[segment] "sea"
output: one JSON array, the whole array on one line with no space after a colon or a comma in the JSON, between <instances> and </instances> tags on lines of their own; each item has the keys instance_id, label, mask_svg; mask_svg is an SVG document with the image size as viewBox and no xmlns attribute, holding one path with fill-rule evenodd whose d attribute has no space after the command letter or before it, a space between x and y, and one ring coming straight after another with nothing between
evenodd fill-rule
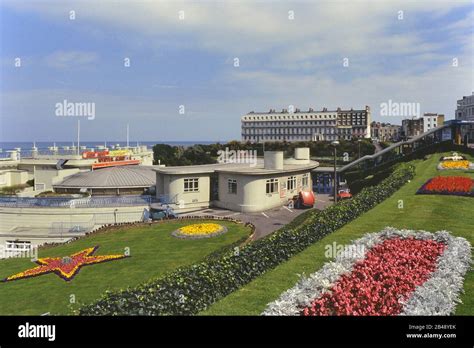
<instances>
[{"instance_id":1,"label":"sea","mask_svg":"<svg viewBox=\"0 0 474 348\"><path fill-rule=\"evenodd\" d=\"M22 156L28 154L34 145L37 147L40 154L48 151L49 147L56 146L60 153L65 147L77 145L75 142L67 141L57 141L55 142L51 141L47 142L39 141L37 142L0 142L0 157L8 157L8 151L20 148ZM180 146L187 147L199 144L207 145L216 143L219 141L129 141L129 146L145 145L150 149L156 144L167 144L173 146ZM80 141L80 147L84 146L88 149L93 148L97 149L100 146L107 146L109 149L113 147L126 147L126 141ZM220 141L220 143L226 143L226 141Z\"/></svg>"}]
</instances>

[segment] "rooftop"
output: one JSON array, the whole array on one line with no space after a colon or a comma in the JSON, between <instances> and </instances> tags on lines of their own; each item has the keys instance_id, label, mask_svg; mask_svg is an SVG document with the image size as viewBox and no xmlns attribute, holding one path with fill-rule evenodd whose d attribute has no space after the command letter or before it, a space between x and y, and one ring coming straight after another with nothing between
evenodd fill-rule
<instances>
[{"instance_id":1,"label":"rooftop","mask_svg":"<svg viewBox=\"0 0 474 348\"><path fill-rule=\"evenodd\" d=\"M142 187L150 187L156 184L156 173L152 170L156 167L152 166L128 165L130 166L124 166L110 167L101 169L97 169L93 171L81 172L70 176L66 178L60 183L52 186L56 188L119 188Z\"/></svg>"},{"instance_id":2,"label":"rooftop","mask_svg":"<svg viewBox=\"0 0 474 348\"><path fill-rule=\"evenodd\" d=\"M286 114L284 115L299 114L313 114L318 113L316 114L327 113L335 113L340 112L338 113L361 112L365 112L369 110L368 106L364 109L344 109L338 108L335 110L328 110L326 107L320 110L316 110L312 108L309 108L308 111L303 111L296 107L292 113L287 109L283 109L280 111L276 111L275 109L271 109L267 112L259 112L251 111L244 116L257 115L279 115Z\"/></svg>"},{"instance_id":3,"label":"rooftop","mask_svg":"<svg viewBox=\"0 0 474 348\"><path fill-rule=\"evenodd\" d=\"M294 159L288 159L284 161L283 170L273 169L264 169L264 160L259 158L256 163L222 163L201 165L185 166L164 167L154 168L153 170L159 173L166 174L172 174L176 175L185 174L202 174L218 172L225 172L249 175L259 175L283 173L305 170L311 170L319 166L319 162L313 161L301 161L301 163Z\"/></svg>"}]
</instances>

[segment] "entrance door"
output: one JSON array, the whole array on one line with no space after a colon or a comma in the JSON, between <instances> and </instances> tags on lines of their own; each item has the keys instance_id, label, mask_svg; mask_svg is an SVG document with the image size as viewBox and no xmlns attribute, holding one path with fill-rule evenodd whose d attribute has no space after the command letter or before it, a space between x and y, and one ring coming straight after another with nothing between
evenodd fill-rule
<instances>
[{"instance_id":1,"label":"entrance door","mask_svg":"<svg viewBox=\"0 0 474 348\"><path fill-rule=\"evenodd\" d=\"M218 174L214 173L210 175L210 202L219 200L218 187Z\"/></svg>"}]
</instances>

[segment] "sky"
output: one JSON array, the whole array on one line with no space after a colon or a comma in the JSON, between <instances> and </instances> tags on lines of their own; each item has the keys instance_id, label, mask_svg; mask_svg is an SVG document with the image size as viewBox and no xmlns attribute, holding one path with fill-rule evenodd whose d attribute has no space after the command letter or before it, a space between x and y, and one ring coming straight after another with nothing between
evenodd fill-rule
<instances>
[{"instance_id":1,"label":"sky","mask_svg":"<svg viewBox=\"0 0 474 348\"><path fill-rule=\"evenodd\" d=\"M432 0L404 1L396 0L268 1L198 1L104 0L100 1L0 0L0 141L73 141L76 137L78 119L81 125L81 141L121 140L126 138L126 127L129 123L131 141L221 141L240 139L240 117L248 112L287 109L291 104L302 110L371 107L372 120L401 124L402 117L380 115L381 103L419 103L421 111L443 113L447 119L453 118L457 100L474 92L474 1ZM94 117L85 117L78 112L71 116L57 115L57 104L65 102L94 104Z\"/></svg>"}]
</instances>

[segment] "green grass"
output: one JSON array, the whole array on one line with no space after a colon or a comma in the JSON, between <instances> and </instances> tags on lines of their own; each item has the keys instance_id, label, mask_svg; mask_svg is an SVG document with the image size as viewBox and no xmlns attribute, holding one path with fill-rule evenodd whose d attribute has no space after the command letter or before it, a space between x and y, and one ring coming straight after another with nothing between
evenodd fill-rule
<instances>
[{"instance_id":1,"label":"green grass","mask_svg":"<svg viewBox=\"0 0 474 348\"><path fill-rule=\"evenodd\" d=\"M416 175L414 179L403 187L388 199L357 219L319 241L289 260L263 275L237 291L217 302L200 315L259 315L265 308L268 303L278 298L282 292L295 285L300 274L310 274L321 268L325 262L331 260L324 256L326 247L335 242L339 244L347 244L369 232L377 232L387 226L412 229L421 229L433 232L445 229L451 231L454 235L466 238L474 246L474 198L470 197L435 195L415 195L416 190L431 177L439 175L454 175L474 177L474 171L465 172L457 171L439 171L435 168L442 154L435 154L425 161L419 160L413 162L416 166ZM463 302L457 306L456 315L474 315L474 271L467 274L464 284L465 292L461 298ZM399 200L403 200L403 209L399 209ZM472 161L472 157L466 156Z\"/></svg>"},{"instance_id":2,"label":"green grass","mask_svg":"<svg viewBox=\"0 0 474 348\"><path fill-rule=\"evenodd\" d=\"M83 267L72 281L66 282L55 274L47 274L36 277L0 283L0 315L37 315L47 312L54 314L70 314L79 303L88 303L97 298L107 290L115 290L135 286L152 278L158 277L181 266L192 264L202 259L209 254L250 234L250 229L240 224L221 221L217 223L227 226L229 232L215 237L191 240L172 237L171 232L182 226L196 222L197 221L172 221L161 224L120 229L92 235L69 244L39 250L39 257L52 257L65 256L96 245L100 246L94 255L123 254L125 249L129 247L131 257L124 259ZM37 266L28 259L9 259L0 261L0 279ZM72 306L69 303L71 295L75 296L76 304Z\"/></svg>"}]
</instances>

